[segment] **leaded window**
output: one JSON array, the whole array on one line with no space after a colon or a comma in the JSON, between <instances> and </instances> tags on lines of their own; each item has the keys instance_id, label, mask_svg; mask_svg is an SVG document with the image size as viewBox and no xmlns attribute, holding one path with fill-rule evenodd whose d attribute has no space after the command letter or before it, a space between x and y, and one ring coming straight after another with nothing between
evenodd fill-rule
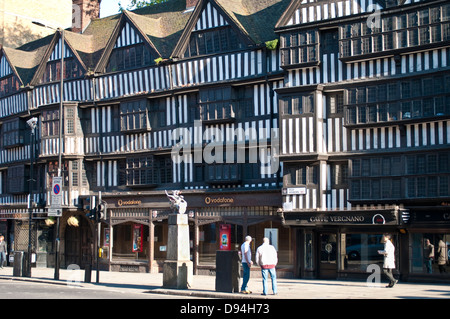
<instances>
[{"instance_id":1,"label":"leaded window","mask_svg":"<svg viewBox=\"0 0 450 319\"><path fill-rule=\"evenodd\" d=\"M281 35L281 60L283 66L300 64L304 63L319 62L319 38L317 30L309 30L307 31L300 31L296 32L288 33Z\"/></svg>"},{"instance_id":2,"label":"leaded window","mask_svg":"<svg viewBox=\"0 0 450 319\"><path fill-rule=\"evenodd\" d=\"M397 49L446 41L450 41L450 4L443 4L443 5L411 12L401 13L397 15L382 17L380 24L372 28L368 28L365 20L361 22L348 25L340 26L340 54L343 58Z\"/></svg>"},{"instance_id":3,"label":"leaded window","mask_svg":"<svg viewBox=\"0 0 450 319\"><path fill-rule=\"evenodd\" d=\"M210 54L225 52L243 48L243 44L239 41L239 37L235 30L230 25L217 28L192 32L190 40L185 52L184 56L189 57Z\"/></svg>"},{"instance_id":4,"label":"leaded window","mask_svg":"<svg viewBox=\"0 0 450 319\"><path fill-rule=\"evenodd\" d=\"M148 114L147 100L137 100L139 101L124 102L120 104L120 113L121 131L125 132L130 131L147 131L151 129Z\"/></svg>"},{"instance_id":5,"label":"leaded window","mask_svg":"<svg viewBox=\"0 0 450 319\"><path fill-rule=\"evenodd\" d=\"M106 72L114 72L119 71L139 68L147 66L154 64L154 57L151 53L148 47L143 43L122 47L114 48L110 56L108 64L106 68Z\"/></svg>"}]
</instances>

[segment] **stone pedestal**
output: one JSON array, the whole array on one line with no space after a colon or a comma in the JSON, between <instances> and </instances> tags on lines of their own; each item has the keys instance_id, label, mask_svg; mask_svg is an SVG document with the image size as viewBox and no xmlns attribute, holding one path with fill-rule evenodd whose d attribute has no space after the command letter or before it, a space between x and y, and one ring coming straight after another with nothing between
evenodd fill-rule
<instances>
[{"instance_id":1,"label":"stone pedestal","mask_svg":"<svg viewBox=\"0 0 450 319\"><path fill-rule=\"evenodd\" d=\"M188 216L184 214L175 214L169 215L168 222L168 235L167 258L164 263L163 270L163 287L167 288L186 289L193 284L193 264L190 258L190 244L189 233Z\"/></svg>"}]
</instances>

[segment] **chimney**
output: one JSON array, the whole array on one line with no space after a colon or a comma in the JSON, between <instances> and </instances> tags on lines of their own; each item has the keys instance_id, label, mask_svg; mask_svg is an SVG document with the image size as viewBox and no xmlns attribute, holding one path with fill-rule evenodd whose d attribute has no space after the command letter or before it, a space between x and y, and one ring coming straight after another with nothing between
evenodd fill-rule
<instances>
[{"instance_id":1,"label":"chimney","mask_svg":"<svg viewBox=\"0 0 450 319\"><path fill-rule=\"evenodd\" d=\"M99 18L100 12L100 6L101 0L72 0L72 26L71 31L77 33L82 33L84 29L88 26L91 20L94 19Z\"/></svg>"},{"instance_id":2,"label":"chimney","mask_svg":"<svg viewBox=\"0 0 450 319\"><path fill-rule=\"evenodd\" d=\"M200 0L186 0L186 11L190 11L194 10L195 7L199 1Z\"/></svg>"}]
</instances>

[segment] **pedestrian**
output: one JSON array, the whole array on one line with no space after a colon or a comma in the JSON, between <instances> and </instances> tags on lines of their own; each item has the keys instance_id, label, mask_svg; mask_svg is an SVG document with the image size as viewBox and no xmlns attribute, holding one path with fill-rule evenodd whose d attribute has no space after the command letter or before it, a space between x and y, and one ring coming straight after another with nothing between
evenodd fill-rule
<instances>
[{"instance_id":1,"label":"pedestrian","mask_svg":"<svg viewBox=\"0 0 450 319\"><path fill-rule=\"evenodd\" d=\"M392 242L392 238L390 234L384 234L381 242L384 243L384 250L380 251L378 251L378 253L384 256L383 270L384 274L388 277L389 281L389 285L385 287L390 288L392 288L399 281L394 278L393 273L393 269L395 269L395 248Z\"/></svg>"},{"instance_id":2,"label":"pedestrian","mask_svg":"<svg viewBox=\"0 0 450 319\"><path fill-rule=\"evenodd\" d=\"M250 244L252 240L252 236L247 236L245 237L245 241L241 246L241 253L243 272L243 281L241 289L241 293L248 294L252 293L248 288L248 284L250 277L250 270L252 265L253 265L251 253L251 249Z\"/></svg>"},{"instance_id":3,"label":"pedestrian","mask_svg":"<svg viewBox=\"0 0 450 319\"><path fill-rule=\"evenodd\" d=\"M446 273L446 266L448 262L448 255L447 246L445 242L441 239L440 238L438 245L438 249L437 251L438 255L437 260L440 273Z\"/></svg>"},{"instance_id":4,"label":"pedestrian","mask_svg":"<svg viewBox=\"0 0 450 319\"><path fill-rule=\"evenodd\" d=\"M270 274L272 283L272 290L274 295L277 295L277 291L276 270L275 268L278 262L277 252L274 246L270 244L269 239L265 237L263 240L263 245L259 246L256 252L256 262L261 268L262 277L263 285L263 291L262 295L267 295L267 284L268 274Z\"/></svg>"},{"instance_id":5,"label":"pedestrian","mask_svg":"<svg viewBox=\"0 0 450 319\"><path fill-rule=\"evenodd\" d=\"M434 245L432 245L429 239L425 239L424 257L424 261L427 269L427 272L428 274L432 274L432 265L434 257Z\"/></svg>"},{"instance_id":6,"label":"pedestrian","mask_svg":"<svg viewBox=\"0 0 450 319\"><path fill-rule=\"evenodd\" d=\"M6 243L4 240L4 236L1 236L0 234L0 269L3 269L3 265L5 261L6 263L7 247Z\"/></svg>"}]
</instances>

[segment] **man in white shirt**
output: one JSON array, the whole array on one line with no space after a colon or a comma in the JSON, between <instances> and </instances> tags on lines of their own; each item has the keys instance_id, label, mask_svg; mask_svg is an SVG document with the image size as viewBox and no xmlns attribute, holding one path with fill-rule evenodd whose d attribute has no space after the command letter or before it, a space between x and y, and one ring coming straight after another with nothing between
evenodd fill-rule
<instances>
[{"instance_id":1,"label":"man in white shirt","mask_svg":"<svg viewBox=\"0 0 450 319\"><path fill-rule=\"evenodd\" d=\"M392 240L392 236L389 234L384 234L381 242L384 243L384 250L383 250L377 252L385 257L384 258L383 270L385 274L388 278L389 280L389 284L386 288L392 288L399 281L394 278L393 273L393 269L395 269L396 268L395 263L395 248L391 240Z\"/></svg>"},{"instance_id":2,"label":"man in white shirt","mask_svg":"<svg viewBox=\"0 0 450 319\"><path fill-rule=\"evenodd\" d=\"M270 274L272 282L272 286L273 294L276 295L277 291L276 272L275 267L278 261L277 254L276 250L274 246L270 245L270 242L268 238L263 238L263 244L257 249L256 256L256 262L261 268L263 283L263 295L267 295L267 285L268 273Z\"/></svg>"},{"instance_id":3,"label":"man in white shirt","mask_svg":"<svg viewBox=\"0 0 450 319\"><path fill-rule=\"evenodd\" d=\"M250 268L253 263L251 259L251 249L250 244L252 240L252 236L245 236L245 241L241 246L242 265L243 269L243 281L241 289L241 292L245 294L250 294L251 292L248 288L248 282L250 278Z\"/></svg>"}]
</instances>

